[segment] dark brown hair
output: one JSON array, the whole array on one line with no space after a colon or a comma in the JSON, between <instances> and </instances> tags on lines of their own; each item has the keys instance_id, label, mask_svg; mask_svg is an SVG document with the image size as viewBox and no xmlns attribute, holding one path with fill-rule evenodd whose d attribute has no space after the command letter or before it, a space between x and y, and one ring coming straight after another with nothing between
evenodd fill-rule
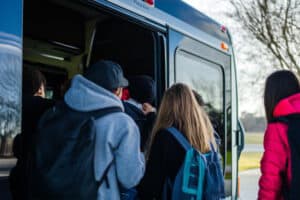
<instances>
[{"instance_id":1,"label":"dark brown hair","mask_svg":"<svg viewBox=\"0 0 300 200\"><path fill-rule=\"evenodd\" d=\"M268 122L270 122L273 118L273 113L276 106L281 100L299 92L300 92L300 88L299 81L295 75L290 71L285 70L281 70L273 73L267 78L265 86L264 97L264 102L266 117Z\"/></svg>"},{"instance_id":2,"label":"dark brown hair","mask_svg":"<svg viewBox=\"0 0 300 200\"><path fill-rule=\"evenodd\" d=\"M202 97L197 91L193 90L192 91L197 101L200 106L205 106L205 105L204 101Z\"/></svg>"},{"instance_id":3,"label":"dark brown hair","mask_svg":"<svg viewBox=\"0 0 300 200\"><path fill-rule=\"evenodd\" d=\"M24 68L23 71L23 93L27 95L33 95L38 91L42 84L45 88L46 86L46 79L45 77L39 70L27 68Z\"/></svg>"}]
</instances>

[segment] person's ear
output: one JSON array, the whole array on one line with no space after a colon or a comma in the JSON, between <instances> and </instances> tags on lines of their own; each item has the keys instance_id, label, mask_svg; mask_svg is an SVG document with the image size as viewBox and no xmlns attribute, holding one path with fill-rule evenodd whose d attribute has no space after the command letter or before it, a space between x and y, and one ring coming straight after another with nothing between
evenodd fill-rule
<instances>
[{"instance_id":1,"label":"person's ear","mask_svg":"<svg viewBox=\"0 0 300 200\"><path fill-rule=\"evenodd\" d=\"M123 90L123 88L117 88L114 92L115 95L121 99Z\"/></svg>"},{"instance_id":2,"label":"person's ear","mask_svg":"<svg viewBox=\"0 0 300 200\"><path fill-rule=\"evenodd\" d=\"M45 98L45 91L44 84L41 84L40 88L38 90L34 95L35 96L39 96L43 98Z\"/></svg>"}]
</instances>

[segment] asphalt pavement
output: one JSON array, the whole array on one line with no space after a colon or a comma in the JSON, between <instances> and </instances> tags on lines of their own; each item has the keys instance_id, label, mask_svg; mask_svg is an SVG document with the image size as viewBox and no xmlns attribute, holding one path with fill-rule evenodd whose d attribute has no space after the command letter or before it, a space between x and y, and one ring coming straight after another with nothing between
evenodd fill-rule
<instances>
[{"instance_id":1,"label":"asphalt pavement","mask_svg":"<svg viewBox=\"0 0 300 200\"><path fill-rule=\"evenodd\" d=\"M262 144L245 144L243 151L244 152L263 152L264 150L264 148Z\"/></svg>"},{"instance_id":2,"label":"asphalt pavement","mask_svg":"<svg viewBox=\"0 0 300 200\"><path fill-rule=\"evenodd\" d=\"M258 183L261 173L260 174L260 169L253 169L245 171L239 173L240 179L240 200L255 200L257 199L258 189ZM263 145L261 144L246 144L244 148L243 152L263 152L264 150Z\"/></svg>"},{"instance_id":3,"label":"asphalt pavement","mask_svg":"<svg viewBox=\"0 0 300 200\"><path fill-rule=\"evenodd\" d=\"M257 199L258 189L258 183L261 173L260 174L260 169L254 169L245 171L239 173L240 179L240 200L255 200Z\"/></svg>"}]
</instances>

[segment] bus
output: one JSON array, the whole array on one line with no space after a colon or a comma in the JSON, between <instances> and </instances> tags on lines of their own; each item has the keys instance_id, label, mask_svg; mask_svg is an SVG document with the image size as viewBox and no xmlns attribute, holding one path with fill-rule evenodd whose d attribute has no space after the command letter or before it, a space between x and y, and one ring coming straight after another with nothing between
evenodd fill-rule
<instances>
[{"instance_id":1,"label":"bus","mask_svg":"<svg viewBox=\"0 0 300 200\"><path fill-rule=\"evenodd\" d=\"M220 153L226 189L226 199L238 199L238 160L243 144L243 135L238 120L237 80L234 51L231 37L227 28L181 0L42 0L10 0L0 2L0 172L0 189L1 199L10 199L8 178L10 169L15 165L16 161L12 153L12 146L14 137L21 132L22 90L22 72L24 68L38 69L47 77L46 96L59 101L62 97L61 86L76 74L85 72L89 65L100 59L108 59L118 62L123 68L126 76L146 74L155 80L157 97L155 103L158 107L163 93L169 86L177 82L184 82L201 94L207 106L207 111L211 117L215 128L221 138Z\"/></svg>"}]
</instances>

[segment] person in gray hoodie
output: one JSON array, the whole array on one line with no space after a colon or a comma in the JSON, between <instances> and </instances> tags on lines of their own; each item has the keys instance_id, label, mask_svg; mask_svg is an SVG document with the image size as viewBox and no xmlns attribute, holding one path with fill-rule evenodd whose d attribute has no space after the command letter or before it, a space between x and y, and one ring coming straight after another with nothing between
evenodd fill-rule
<instances>
[{"instance_id":1,"label":"person in gray hoodie","mask_svg":"<svg viewBox=\"0 0 300 200\"><path fill-rule=\"evenodd\" d=\"M110 188L103 184L98 188L98 200L107 200L111 199L116 200L120 200L120 187L125 188L131 188L137 185L143 176L145 169L145 161L144 156L140 150L140 136L138 128L133 120L123 112L112 113L100 118L96 122L96 138L94 163L95 177L98 181L103 175L108 165L112 163L107 173L107 178ZM71 86L64 96L65 103L74 110L84 112L97 110L109 107L119 107L124 111L123 105L120 99L122 92L122 88L128 86L128 81L124 78L122 69L118 64L111 61L100 61L90 66L84 76L78 74L73 78Z\"/></svg>"}]
</instances>

